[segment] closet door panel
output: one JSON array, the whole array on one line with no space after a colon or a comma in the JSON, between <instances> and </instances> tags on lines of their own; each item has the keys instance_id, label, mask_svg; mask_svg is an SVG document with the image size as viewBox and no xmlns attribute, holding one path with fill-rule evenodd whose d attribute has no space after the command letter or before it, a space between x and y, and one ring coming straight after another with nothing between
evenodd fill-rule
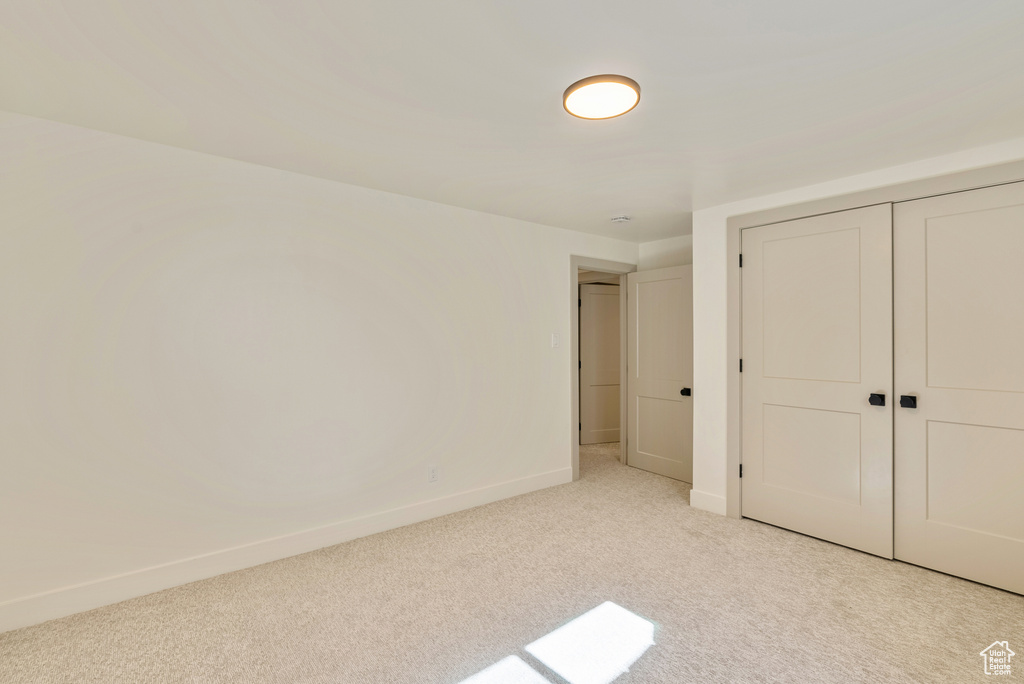
<instances>
[{"instance_id":1,"label":"closet door panel","mask_svg":"<svg viewBox=\"0 0 1024 684\"><path fill-rule=\"evenodd\" d=\"M897 204L894 210L895 385L897 393L915 397L917 407L895 409L895 555L899 559L1024 594L1024 268L1024 184L1019 183Z\"/></svg>"},{"instance_id":2,"label":"closet door panel","mask_svg":"<svg viewBox=\"0 0 1024 684\"><path fill-rule=\"evenodd\" d=\"M882 205L748 229L743 232L743 448L742 515L886 557L892 557L892 374L891 205ZM884 407L869 404L871 393L884 394L888 400Z\"/></svg>"}]
</instances>

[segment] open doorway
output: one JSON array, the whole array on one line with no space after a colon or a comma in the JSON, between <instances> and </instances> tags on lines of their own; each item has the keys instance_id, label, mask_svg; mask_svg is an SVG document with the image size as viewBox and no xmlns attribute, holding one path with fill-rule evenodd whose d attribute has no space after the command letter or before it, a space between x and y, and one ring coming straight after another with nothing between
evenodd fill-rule
<instances>
[{"instance_id":1,"label":"open doorway","mask_svg":"<svg viewBox=\"0 0 1024 684\"><path fill-rule=\"evenodd\" d=\"M579 312L581 295L580 285L598 284L618 286L620 295L626 290L625 274L636 271L636 265L577 256L571 256L570 261L570 276L571 334L570 345L572 413L571 460L573 479L579 479L579 454L581 422L580 392L581 388L580 357L580 325ZM617 302L619 307L618 326L618 403L620 437L619 460L625 464L625 429L627 420L625 391L626 367L625 353L626 345L626 298L618 295Z\"/></svg>"}]
</instances>

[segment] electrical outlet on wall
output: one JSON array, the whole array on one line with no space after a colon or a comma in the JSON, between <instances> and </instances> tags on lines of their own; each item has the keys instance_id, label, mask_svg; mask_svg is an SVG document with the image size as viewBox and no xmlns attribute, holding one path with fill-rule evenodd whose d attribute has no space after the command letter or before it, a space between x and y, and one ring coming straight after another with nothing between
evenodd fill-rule
<instances>
[{"instance_id":1,"label":"electrical outlet on wall","mask_svg":"<svg viewBox=\"0 0 1024 684\"><path fill-rule=\"evenodd\" d=\"M436 483L439 479L439 469L437 465L429 465L428 468L427 478L429 483Z\"/></svg>"}]
</instances>

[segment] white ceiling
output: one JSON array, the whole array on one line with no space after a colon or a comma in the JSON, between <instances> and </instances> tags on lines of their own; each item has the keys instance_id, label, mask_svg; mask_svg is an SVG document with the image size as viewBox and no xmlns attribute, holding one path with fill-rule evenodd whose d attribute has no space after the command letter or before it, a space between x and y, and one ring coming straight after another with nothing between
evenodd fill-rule
<instances>
[{"instance_id":1,"label":"white ceiling","mask_svg":"<svg viewBox=\"0 0 1024 684\"><path fill-rule=\"evenodd\" d=\"M0 108L510 217L641 242L690 232L690 210L1024 135L1024 0L435 0L424 2L381 0L68 0L0 0ZM643 87L640 106L626 117L602 122L573 119L561 109L561 91L580 77L609 72L631 76ZM623 212L635 218L626 227L609 221Z\"/></svg>"}]
</instances>

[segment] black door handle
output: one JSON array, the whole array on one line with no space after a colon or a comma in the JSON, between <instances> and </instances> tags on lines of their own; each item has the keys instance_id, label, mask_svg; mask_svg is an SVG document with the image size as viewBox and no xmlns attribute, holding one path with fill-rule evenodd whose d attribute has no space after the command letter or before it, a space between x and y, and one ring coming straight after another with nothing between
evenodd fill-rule
<instances>
[{"instance_id":1,"label":"black door handle","mask_svg":"<svg viewBox=\"0 0 1024 684\"><path fill-rule=\"evenodd\" d=\"M872 393L869 397L869 404L873 406L885 406L885 394L881 393Z\"/></svg>"},{"instance_id":2,"label":"black door handle","mask_svg":"<svg viewBox=\"0 0 1024 684\"><path fill-rule=\"evenodd\" d=\"M901 395L900 400L900 406L904 408L917 409L917 397L914 395Z\"/></svg>"},{"instance_id":3,"label":"black door handle","mask_svg":"<svg viewBox=\"0 0 1024 684\"><path fill-rule=\"evenodd\" d=\"M681 389L680 394L683 396L691 396L691 388L685 388Z\"/></svg>"}]
</instances>

